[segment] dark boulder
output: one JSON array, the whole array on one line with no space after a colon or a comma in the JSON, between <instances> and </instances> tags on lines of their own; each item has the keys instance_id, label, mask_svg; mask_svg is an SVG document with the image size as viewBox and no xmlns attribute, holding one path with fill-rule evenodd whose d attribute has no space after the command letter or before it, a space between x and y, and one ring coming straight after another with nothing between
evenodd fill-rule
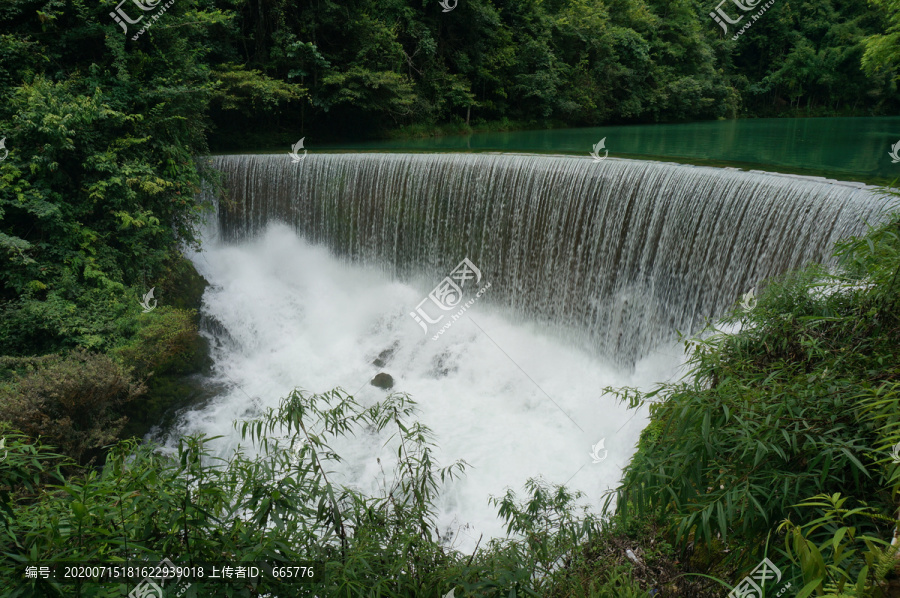
<instances>
[{"instance_id":1,"label":"dark boulder","mask_svg":"<svg viewBox=\"0 0 900 598\"><path fill-rule=\"evenodd\" d=\"M370 384L376 387L387 390L392 388L394 383L392 376L383 372L378 374L371 380Z\"/></svg>"}]
</instances>

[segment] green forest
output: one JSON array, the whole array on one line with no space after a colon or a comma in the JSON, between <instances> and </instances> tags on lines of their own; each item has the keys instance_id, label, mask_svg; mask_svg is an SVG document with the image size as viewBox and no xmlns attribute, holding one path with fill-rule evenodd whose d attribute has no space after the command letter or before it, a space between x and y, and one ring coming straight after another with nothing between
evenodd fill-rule
<instances>
[{"instance_id":1,"label":"green forest","mask_svg":"<svg viewBox=\"0 0 900 598\"><path fill-rule=\"evenodd\" d=\"M438 126L567 126L789 115L876 115L897 113L896 61L897 9L893 0L778 1L736 41L710 18L713 2L636 0L519 2L466 0L446 14L437 1L289 2L285 0L180 0L171 3L152 28L140 35L140 24L118 26L113 1L51 1L7 0L0 9L2 32L0 119L11 142L20 139L19 150L34 142L12 121L26 95L40 85L63 85L76 98L92 98L128 115L160 110L159 118L187 118L179 143L193 150L206 137L213 148L247 148L303 134L317 141L350 136L380 136L399 129L421 132Z\"/></svg>"},{"instance_id":2,"label":"green forest","mask_svg":"<svg viewBox=\"0 0 900 598\"><path fill-rule=\"evenodd\" d=\"M779 552L796 584L787 596L900 596L890 538L896 525L900 470L883 452L900 441L900 222L897 218L835 248L846 269L838 274L813 267L770 282L747 331L694 342L692 378L646 395L608 388L630 406L653 403L653 415L608 519L583 511L577 493L531 480L525 498L511 493L494 501L512 536L469 556L448 551L433 538L435 499L446 476L462 475L463 463L441 470L432 459L433 439L406 395L364 409L348 395L292 393L267 419L243 423L245 439L267 446L263 458L235 457L215 467L202 459L209 439L185 438L176 455L160 455L135 440L190 391L184 376L210 366L197 321L204 282L182 252L199 244L198 225L211 208L198 200L201 189L221 189L221 177L208 166L209 153L288 146L303 135L311 143L500 130L774 117L900 115L900 0L778 0L736 40L709 16L718 6L709 0L461 0L447 13L437 0L169 0L1 0L0 9L0 342L0 596L123 596L125 584L68 586L22 579L27 562L134 559L318 561L325 564L320 586L190 586L184 596L446 596L582 596L586 597L721 596L767 554ZM408 447L391 492L377 497L332 485L326 476L332 438L365 428L396 429ZM325 427L302 448L310 464L299 467L264 436L278 429L305 433L308 420ZM812 297L808 291L827 283L853 287L849 293ZM644 547L641 565L612 554L624 545ZM139 301L152 286L160 302L145 314Z\"/></svg>"}]
</instances>

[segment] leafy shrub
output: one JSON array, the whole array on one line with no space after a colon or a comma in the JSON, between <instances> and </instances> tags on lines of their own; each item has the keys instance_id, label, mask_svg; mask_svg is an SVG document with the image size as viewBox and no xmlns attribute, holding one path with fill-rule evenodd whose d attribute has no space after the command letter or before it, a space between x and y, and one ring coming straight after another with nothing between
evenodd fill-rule
<instances>
[{"instance_id":1,"label":"leafy shrub","mask_svg":"<svg viewBox=\"0 0 900 598\"><path fill-rule=\"evenodd\" d=\"M194 322L196 312L165 307L159 307L148 313L142 314L129 323L134 326L134 331L129 340L113 349L110 354L134 369L135 375L143 377L153 372L163 373L173 369L177 371L188 371L199 349L197 328Z\"/></svg>"},{"instance_id":2,"label":"leafy shrub","mask_svg":"<svg viewBox=\"0 0 900 598\"><path fill-rule=\"evenodd\" d=\"M242 423L241 432L256 443L260 454L250 459L239 451L224 460L211 458L206 437L182 439L174 456L155 453L152 447L125 441L110 453L102 472L86 471L81 477L67 479L60 491L42 495L35 501L19 501L7 540L0 548L0 575L12 580L19 560L54 559L84 560L147 556L154 560L190 558L201 561L258 560L287 563L313 559L324 562L327 578L315 589L273 583L267 590L279 595L363 596L373 592L386 596L437 595L436 571L454 559L434 539L434 498L441 481L458 474L463 464L439 470L432 461L428 429L407 419L415 405L404 396L395 395L367 409L339 391L311 397L295 391L278 410L269 410L266 418ZM333 482L327 464L340 458L327 444L336 436L367 430L371 426L379 430L394 427L399 460L385 476L384 494L371 497ZM258 595L247 588L229 588L216 584L191 589L192 595ZM14 596L39 591L43 582L35 581ZM122 588L111 588L96 595L121 595Z\"/></svg>"},{"instance_id":3,"label":"leafy shrub","mask_svg":"<svg viewBox=\"0 0 900 598\"><path fill-rule=\"evenodd\" d=\"M27 360L30 371L15 376L11 381L0 386L0 420L8 422L34 439L41 438L77 461L84 461L99 454L101 448L114 442L127 419L122 415L122 407L145 392L145 387L133 381L128 370L106 356L76 350L67 355L51 355L19 361L18 365ZM0 358L6 364L15 358Z\"/></svg>"},{"instance_id":4,"label":"leafy shrub","mask_svg":"<svg viewBox=\"0 0 900 598\"><path fill-rule=\"evenodd\" d=\"M826 598L862 597L882 598L888 596L885 578L897 565L896 556L900 548L864 530L871 529L871 525L859 525L874 522L896 524L900 522L878 514L864 505L851 509L843 507L849 498L837 494L817 496L800 504L799 507L814 508L821 513L819 517L800 526L787 521L780 526L788 532L785 540L786 552L799 566L806 584L797 597L805 598L813 593ZM809 538L821 537L825 538L818 544Z\"/></svg>"},{"instance_id":5,"label":"leafy shrub","mask_svg":"<svg viewBox=\"0 0 900 598\"><path fill-rule=\"evenodd\" d=\"M769 534L780 521L788 518L802 526L810 513L800 505L811 496L841 494L864 497L876 516L864 531L880 538L889 535L893 513L891 485L898 477L884 466L883 446L898 435L895 414L889 427L884 419L897 399L881 404L881 425L870 414L872 405L862 400L900 374L896 351L900 338L896 291L900 260L900 218L896 217L861 238L848 240L836 248L843 267L835 273L814 267L769 282L752 312L734 311L724 322L743 326L734 334L711 329L708 337L689 341L691 374L684 380L644 394L631 390L613 391L633 405L649 402L653 422L642 434L638 452L626 471L617 502L620 512L666 517L677 543L742 543L750 550L734 551L754 565ZM816 527L811 539L819 543L827 539L827 529Z\"/></svg>"}]
</instances>

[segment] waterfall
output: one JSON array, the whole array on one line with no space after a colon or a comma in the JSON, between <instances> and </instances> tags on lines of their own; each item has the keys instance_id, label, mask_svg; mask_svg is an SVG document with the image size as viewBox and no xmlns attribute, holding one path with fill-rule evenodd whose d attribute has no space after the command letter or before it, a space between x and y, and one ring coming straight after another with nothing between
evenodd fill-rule
<instances>
[{"instance_id":1,"label":"waterfall","mask_svg":"<svg viewBox=\"0 0 900 598\"><path fill-rule=\"evenodd\" d=\"M828 262L835 240L862 232L884 215L888 202L863 186L804 177L612 158L599 162L579 157L496 154L312 154L295 164L288 155L243 155L214 157L213 166L226 174L227 197L219 205L219 234L227 241L245 241L276 221L285 223L310 242L320 244L351 263L379 269L403 281L419 276L438 284L466 256L492 285L484 300L564 336L567 341L623 363L632 363L660 343L670 341L678 330L688 334L733 304L740 295L766 278L813 261Z\"/></svg>"}]
</instances>

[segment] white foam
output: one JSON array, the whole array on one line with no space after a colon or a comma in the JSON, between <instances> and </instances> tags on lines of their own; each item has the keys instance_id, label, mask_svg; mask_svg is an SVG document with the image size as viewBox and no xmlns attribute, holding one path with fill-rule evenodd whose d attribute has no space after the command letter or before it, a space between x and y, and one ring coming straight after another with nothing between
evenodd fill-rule
<instances>
[{"instance_id":1,"label":"white foam","mask_svg":"<svg viewBox=\"0 0 900 598\"><path fill-rule=\"evenodd\" d=\"M266 407L273 407L296 386L317 393L341 386L365 405L381 399L388 393L368 383L381 370L394 377L394 391L408 392L421 408L419 420L435 432L441 466L462 458L472 465L463 479L448 484L439 502L439 526L456 532L455 546L471 551L482 532L486 540L506 533L488 497L502 495L509 486L522 496L526 479L541 475L546 481L583 490L591 503L599 508L606 490L616 487L647 419L645 411L630 411L602 392L604 386L635 386L646 389L673 377L683 361L680 345L672 345L640 361L632 371L625 371L530 326L512 322L483 298L435 342L408 315L432 288L394 282L381 273L343 263L323 249L307 244L285 225L271 225L263 236L235 247L213 243L191 259L212 285L204 296L204 311L221 322L236 341L214 350L216 369L229 388L209 406L186 414L176 432L225 435L217 444L221 455L239 445L231 421L256 416ZM339 481L375 494L379 484L377 456L390 463L392 450L382 446L386 437L356 436L333 446L346 460L335 475ZM589 452L603 438L609 457L594 464ZM396 348L388 364L379 369L371 361L391 346Z\"/></svg>"}]
</instances>

